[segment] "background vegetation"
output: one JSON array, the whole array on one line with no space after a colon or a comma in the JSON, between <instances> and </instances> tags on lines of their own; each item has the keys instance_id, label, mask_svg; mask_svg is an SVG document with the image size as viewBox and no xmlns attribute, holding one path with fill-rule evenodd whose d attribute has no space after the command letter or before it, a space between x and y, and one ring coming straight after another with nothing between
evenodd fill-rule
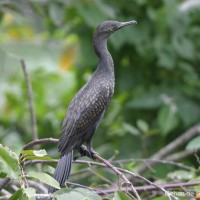
<instances>
[{"instance_id":1,"label":"background vegetation","mask_svg":"<svg viewBox=\"0 0 200 200\"><path fill-rule=\"evenodd\" d=\"M141 0L118 0L114 1L92 0L28 0L20 0L14 1L0 0L0 7L0 105L1 109L0 116L0 143L19 154L24 145L32 140L30 120L30 115L28 106L27 90L19 59L24 59L31 78L39 138L45 138L49 137L58 138L66 109L72 98L85 82L89 79L96 67L98 61L92 47L92 35L97 25L102 21L110 19L121 21L135 20L139 23L134 26L125 28L112 35L109 41L109 48L115 64L116 84L114 96L108 111L102 123L93 138L93 144L96 151L106 159L116 155L116 159L148 158L177 138L185 131L199 122L200 116L200 24L200 5L198 1L168 0L157 1ZM155 164L153 173L149 168L142 175L150 177L154 181L164 183L178 181L176 174L180 177L179 181L189 181L198 179L198 171L183 170L171 165ZM88 186L104 186L104 182L95 176L90 176L79 181L79 177L73 175L70 180ZM197 133L195 137L191 138L181 146L173 153L185 150L199 149L200 137ZM180 162L195 169L199 169L198 153L180 159ZM56 145L50 144L43 146L54 159L58 155ZM135 171L141 167L141 163L135 160L123 167ZM73 165L74 172L83 166ZM106 176L115 182L117 177L112 177L110 174ZM48 171L49 167L43 170Z\"/></svg>"}]
</instances>

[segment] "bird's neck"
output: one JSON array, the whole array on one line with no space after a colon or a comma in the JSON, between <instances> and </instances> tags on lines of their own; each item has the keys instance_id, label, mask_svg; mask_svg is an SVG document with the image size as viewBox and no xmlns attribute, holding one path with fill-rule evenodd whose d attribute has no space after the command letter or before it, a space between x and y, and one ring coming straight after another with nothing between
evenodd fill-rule
<instances>
[{"instance_id":1,"label":"bird's neck","mask_svg":"<svg viewBox=\"0 0 200 200\"><path fill-rule=\"evenodd\" d=\"M94 35L93 42L93 44L95 52L99 59L99 64L97 70L103 72L108 75L109 74L113 76L114 76L114 66L112 57L107 48L107 42L108 38L105 38L100 36Z\"/></svg>"}]
</instances>

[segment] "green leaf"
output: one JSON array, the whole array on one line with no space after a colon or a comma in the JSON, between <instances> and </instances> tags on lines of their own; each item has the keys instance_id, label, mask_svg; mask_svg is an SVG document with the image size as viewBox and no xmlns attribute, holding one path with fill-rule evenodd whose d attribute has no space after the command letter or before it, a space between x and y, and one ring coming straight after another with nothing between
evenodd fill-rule
<instances>
[{"instance_id":1,"label":"green leaf","mask_svg":"<svg viewBox=\"0 0 200 200\"><path fill-rule=\"evenodd\" d=\"M76 200L101 200L102 198L98 195L96 193L92 192L91 191L86 189L80 188L73 189L65 188L66 189L62 189L54 193L53 196L58 200L67 200L71 199Z\"/></svg>"},{"instance_id":2,"label":"green leaf","mask_svg":"<svg viewBox=\"0 0 200 200\"><path fill-rule=\"evenodd\" d=\"M65 188L66 189L62 189L58 191L57 190L54 194L53 192L53 196L57 199L55 200L67 200L71 199L76 200L81 200L85 198L84 195L76 191L71 189Z\"/></svg>"},{"instance_id":3,"label":"green leaf","mask_svg":"<svg viewBox=\"0 0 200 200\"><path fill-rule=\"evenodd\" d=\"M51 157L47 156L41 157L33 156L29 156L25 159L32 160L53 160Z\"/></svg>"},{"instance_id":4,"label":"green leaf","mask_svg":"<svg viewBox=\"0 0 200 200\"><path fill-rule=\"evenodd\" d=\"M30 188L25 188L23 192L25 197L27 197L28 200L35 200L36 198L35 199L36 191L34 188L28 187Z\"/></svg>"},{"instance_id":5,"label":"green leaf","mask_svg":"<svg viewBox=\"0 0 200 200\"><path fill-rule=\"evenodd\" d=\"M21 170L20 171L18 156L12 151L7 147L4 147L4 146L0 144L0 171L6 174L11 178L15 179L19 179L20 178Z\"/></svg>"},{"instance_id":6,"label":"green leaf","mask_svg":"<svg viewBox=\"0 0 200 200\"><path fill-rule=\"evenodd\" d=\"M58 182L53 178L49 175L45 173L43 173L31 171L32 172L30 172L25 176L29 177L34 178L50 186L54 187L58 189L60 189L60 186Z\"/></svg>"},{"instance_id":7,"label":"green leaf","mask_svg":"<svg viewBox=\"0 0 200 200\"><path fill-rule=\"evenodd\" d=\"M146 132L149 130L149 124L148 126L147 122L144 121L140 119L138 120L136 121L138 122L136 122L139 129L145 133Z\"/></svg>"},{"instance_id":8,"label":"green leaf","mask_svg":"<svg viewBox=\"0 0 200 200\"><path fill-rule=\"evenodd\" d=\"M75 190L81 193L85 196L86 199L91 200L101 200L101 197L95 193L89 190L82 188L76 188Z\"/></svg>"},{"instance_id":9,"label":"green leaf","mask_svg":"<svg viewBox=\"0 0 200 200\"><path fill-rule=\"evenodd\" d=\"M46 150L42 149L40 150L23 150L20 152L24 155L31 156L35 156L42 157L47 155L47 154Z\"/></svg>"},{"instance_id":10,"label":"green leaf","mask_svg":"<svg viewBox=\"0 0 200 200\"><path fill-rule=\"evenodd\" d=\"M187 144L186 149L188 150L200 148L200 136L198 136L194 138Z\"/></svg>"},{"instance_id":11,"label":"green leaf","mask_svg":"<svg viewBox=\"0 0 200 200\"><path fill-rule=\"evenodd\" d=\"M161 133L165 135L167 134L177 126L179 122L179 119L177 115L176 107L173 106L175 105L169 105L171 106L166 106L161 108L158 115L158 124L161 130Z\"/></svg>"},{"instance_id":12,"label":"green leaf","mask_svg":"<svg viewBox=\"0 0 200 200\"><path fill-rule=\"evenodd\" d=\"M114 199L117 200L131 200L131 198L125 193L121 191L116 191L114 195Z\"/></svg>"},{"instance_id":13,"label":"green leaf","mask_svg":"<svg viewBox=\"0 0 200 200\"><path fill-rule=\"evenodd\" d=\"M124 130L132 134L133 135L138 135L140 132L137 128L132 125L128 123L122 123L123 127Z\"/></svg>"},{"instance_id":14,"label":"green leaf","mask_svg":"<svg viewBox=\"0 0 200 200\"><path fill-rule=\"evenodd\" d=\"M23 194L23 190L21 189L17 190L9 199L10 200L20 200L22 198Z\"/></svg>"},{"instance_id":15,"label":"green leaf","mask_svg":"<svg viewBox=\"0 0 200 200\"><path fill-rule=\"evenodd\" d=\"M25 156L25 159L34 160L52 160L52 158L48 156L46 156L47 154L46 150L42 149L40 150L22 150L21 153L22 154Z\"/></svg>"}]
</instances>

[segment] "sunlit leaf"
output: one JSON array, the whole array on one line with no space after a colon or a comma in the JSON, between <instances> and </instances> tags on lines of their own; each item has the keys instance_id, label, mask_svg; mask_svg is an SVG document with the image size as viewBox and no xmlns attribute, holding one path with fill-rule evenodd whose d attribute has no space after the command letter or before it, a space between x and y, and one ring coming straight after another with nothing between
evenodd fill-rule
<instances>
[{"instance_id":1,"label":"sunlit leaf","mask_svg":"<svg viewBox=\"0 0 200 200\"><path fill-rule=\"evenodd\" d=\"M190 141L189 142L186 147L186 149L191 150L192 149L196 149L200 148L200 136L198 136L194 138Z\"/></svg>"},{"instance_id":2,"label":"sunlit leaf","mask_svg":"<svg viewBox=\"0 0 200 200\"><path fill-rule=\"evenodd\" d=\"M8 199L11 200L20 200L22 198L23 194L23 191L24 190L21 189L17 190L16 193L15 191L13 195L12 193L12 196Z\"/></svg>"},{"instance_id":3,"label":"sunlit leaf","mask_svg":"<svg viewBox=\"0 0 200 200\"><path fill-rule=\"evenodd\" d=\"M102 198L98 195L96 193L92 192L91 191L86 189L80 188L73 189L65 188L66 189L62 189L58 191L53 194L55 196L57 200L66 200L70 199L77 200L85 200L83 199L92 200L101 200Z\"/></svg>"},{"instance_id":4,"label":"sunlit leaf","mask_svg":"<svg viewBox=\"0 0 200 200\"><path fill-rule=\"evenodd\" d=\"M35 156L42 157L47 155L47 153L45 149L40 149L42 150L23 150L20 152L24 155L29 156Z\"/></svg>"},{"instance_id":5,"label":"sunlit leaf","mask_svg":"<svg viewBox=\"0 0 200 200\"><path fill-rule=\"evenodd\" d=\"M19 165L19 163L18 156L11 150L7 147L4 147L4 146L0 144L0 171L6 174L7 174L8 177L15 179L19 179L21 172Z\"/></svg>"},{"instance_id":6,"label":"sunlit leaf","mask_svg":"<svg viewBox=\"0 0 200 200\"><path fill-rule=\"evenodd\" d=\"M24 157L27 161L27 159L30 160L52 160L52 158L48 156L47 157L47 153L46 150L42 149L40 150L22 150L21 153L22 154L26 157Z\"/></svg>"},{"instance_id":7,"label":"sunlit leaf","mask_svg":"<svg viewBox=\"0 0 200 200\"><path fill-rule=\"evenodd\" d=\"M143 120L139 119L138 119L136 123L137 123L137 127L142 131L145 133L146 132L149 130L149 126L148 123Z\"/></svg>"},{"instance_id":8,"label":"sunlit leaf","mask_svg":"<svg viewBox=\"0 0 200 200\"><path fill-rule=\"evenodd\" d=\"M27 197L28 200L36 200L35 196L36 194L36 190L34 188L28 187L29 188L25 188L23 191L24 195L23 196Z\"/></svg>"},{"instance_id":9,"label":"sunlit leaf","mask_svg":"<svg viewBox=\"0 0 200 200\"><path fill-rule=\"evenodd\" d=\"M140 132L137 128L132 125L127 123L123 123L123 126L124 130L134 135L138 135Z\"/></svg>"},{"instance_id":10,"label":"sunlit leaf","mask_svg":"<svg viewBox=\"0 0 200 200\"><path fill-rule=\"evenodd\" d=\"M31 171L25 176L29 177L34 178L50 186L54 187L58 189L60 189L60 185L59 184L56 180L49 175L45 173L35 172L36 171Z\"/></svg>"},{"instance_id":11,"label":"sunlit leaf","mask_svg":"<svg viewBox=\"0 0 200 200\"><path fill-rule=\"evenodd\" d=\"M130 197L125 193L121 191L116 191L114 195L114 199L117 200L130 200L133 198Z\"/></svg>"},{"instance_id":12,"label":"sunlit leaf","mask_svg":"<svg viewBox=\"0 0 200 200\"><path fill-rule=\"evenodd\" d=\"M75 190L81 193L85 196L86 199L91 200L101 200L102 198L97 194L87 189L81 188L76 188Z\"/></svg>"},{"instance_id":13,"label":"sunlit leaf","mask_svg":"<svg viewBox=\"0 0 200 200\"><path fill-rule=\"evenodd\" d=\"M74 190L70 189L66 188L68 189L62 189L53 193L53 196L58 200L66 200L70 199L77 200L81 200L85 198L85 196L79 192L78 192Z\"/></svg>"}]
</instances>

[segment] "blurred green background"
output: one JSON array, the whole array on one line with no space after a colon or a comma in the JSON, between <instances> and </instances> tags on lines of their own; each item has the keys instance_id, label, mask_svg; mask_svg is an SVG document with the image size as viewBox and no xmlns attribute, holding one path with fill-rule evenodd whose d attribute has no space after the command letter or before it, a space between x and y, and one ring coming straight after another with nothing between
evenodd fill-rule
<instances>
[{"instance_id":1,"label":"blurred green background","mask_svg":"<svg viewBox=\"0 0 200 200\"><path fill-rule=\"evenodd\" d=\"M21 0L13 1L0 0L0 7L0 119L0 142L18 153L26 142L32 141L26 84L20 64L20 58L25 60L32 83L39 138L53 137L58 139L67 107L73 97L85 82L89 80L96 67L98 61L92 47L92 35L97 25L104 20L112 19L120 21L136 20L139 24L125 28L112 35L109 41L109 48L115 64L116 84L114 96L108 111L103 121L93 138L94 149L107 159L116 153L118 158L144 158L148 157L179 136L187 129L199 121L200 117L200 17L200 5L198 1L166 0L118 0L114 1L98 0ZM44 146L52 157L58 156L56 145L51 144ZM191 165L195 165L194 159L188 158L182 161ZM160 176L164 176L168 172L161 170ZM183 145L183 149L188 147Z\"/></svg>"}]
</instances>

